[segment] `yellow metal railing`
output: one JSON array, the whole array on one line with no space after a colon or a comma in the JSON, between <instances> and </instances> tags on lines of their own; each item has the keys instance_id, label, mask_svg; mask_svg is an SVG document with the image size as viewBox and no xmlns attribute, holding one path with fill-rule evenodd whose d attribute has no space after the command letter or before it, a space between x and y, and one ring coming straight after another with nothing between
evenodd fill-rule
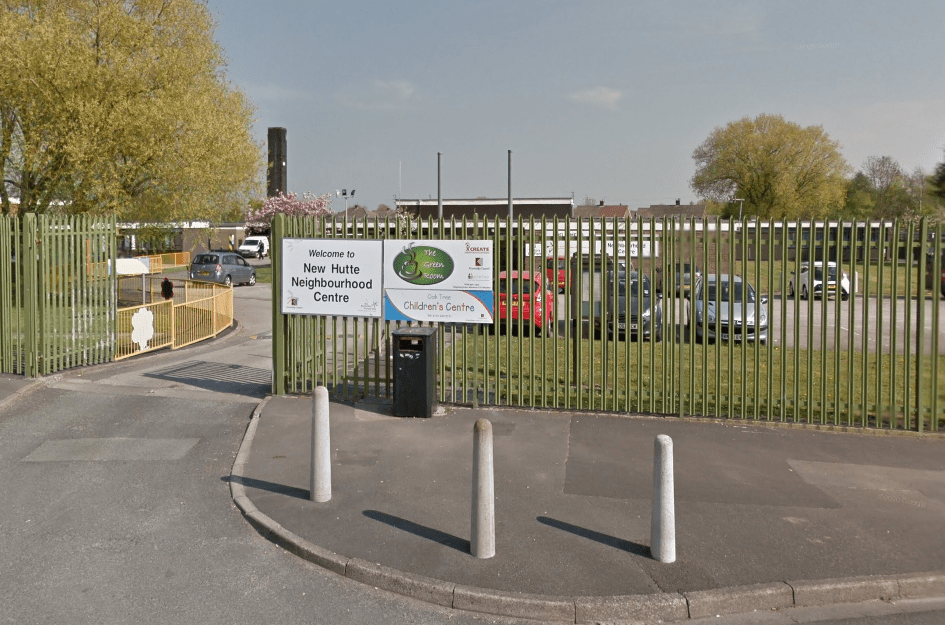
<instances>
[{"instance_id":1,"label":"yellow metal railing","mask_svg":"<svg viewBox=\"0 0 945 625\"><path fill-rule=\"evenodd\" d=\"M115 360L168 347L175 349L215 336L232 325L233 319L232 287L179 279L169 280L173 287L172 298L164 299L161 287L163 280L156 278L145 278L143 299L149 303L118 309ZM141 278L133 276L132 281L141 284Z\"/></svg>"},{"instance_id":2,"label":"yellow metal railing","mask_svg":"<svg viewBox=\"0 0 945 625\"><path fill-rule=\"evenodd\" d=\"M150 273L154 274L163 272L167 268L185 266L189 266L191 258L191 253L189 252L176 252L153 255L140 256L135 258L145 258L149 260L150 266Z\"/></svg>"}]
</instances>

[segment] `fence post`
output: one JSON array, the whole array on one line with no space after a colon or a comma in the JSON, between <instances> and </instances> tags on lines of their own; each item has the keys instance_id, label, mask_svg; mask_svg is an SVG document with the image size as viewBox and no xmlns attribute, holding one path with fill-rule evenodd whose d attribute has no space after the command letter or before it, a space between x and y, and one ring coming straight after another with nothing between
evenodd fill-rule
<instances>
[{"instance_id":1,"label":"fence post","mask_svg":"<svg viewBox=\"0 0 945 625\"><path fill-rule=\"evenodd\" d=\"M170 303L170 317L171 339L171 343L172 349L177 349L176 312L177 308L172 297L169 301ZM185 298L186 296L186 281L185 284Z\"/></svg>"},{"instance_id":2,"label":"fence post","mask_svg":"<svg viewBox=\"0 0 945 625\"><path fill-rule=\"evenodd\" d=\"M495 520L492 425L487 419L478 419L474 426L471 530L470 551L474 557L482 559L492 558L495 554Z\"/></svg>"},{"instance_id":3,"label":"fence post","mask_svg":"<svg viewBox=\"0 0 945 625\"><path fill-rule=\"evenodd\" d=\"M651 528L651 555L660 562L671 563L676 560L675 539L673 451L672 439L666 435L660 435L655 438L654 453L653 494Z\"/></svg>"},{"instance_id":4,"label":"fence post","mask_svg":"<svg viewBox=\"0 0 945 625\"><path fill-rule=\"evenodd\" d=\"M310 488L309 497L311 501L320 502L328 502L331 498L331 478L329 408L328 394L327 387L319 386L313 390L313 397Z\"/></svg>"},{"instance_id":5,"label":"fence post","mask_svg":"<svg viewBox=\"0 0 945 625\"><path fill-rule=\"evenodd\" d=\"M42 342L42 318L38 302L39 295L37 268L38 218L34 213L28 213L23 217L22 254L18 261L22 266L21 276L24 280L23 300L25 325L25 336L23 341L24 373L26 377L35 377L39 375L40 346Z\"/></svg>"},{"instance_id":6,"label":"fence post","mask_svg":"<svg viewBox=\"0 0 945 625\"><path fill-rule=\"evenodd\" d=\"M271 233L270 256L272 275L272 359L273 363L272 382L272 395L283 395L286 391L285 376L286 372L285 351L285 339L286 327L285 318L281 312L281 273L282 261L281 254L282 240L285 235L286 226L284 215L276 215L271 222Z\"/></svg>"}]
</instances>

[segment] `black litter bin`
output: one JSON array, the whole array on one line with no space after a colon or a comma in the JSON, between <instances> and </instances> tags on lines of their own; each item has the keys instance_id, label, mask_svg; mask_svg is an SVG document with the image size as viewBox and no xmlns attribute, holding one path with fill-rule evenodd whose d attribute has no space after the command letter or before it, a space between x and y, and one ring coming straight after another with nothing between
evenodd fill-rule
<instances>
[{"instance_id":1,"label":"black litter bin","mask_svg":"<svg viewBox=\"0 0 945 625\"><path fill-rule=\"evenodd\" d=\"M392 334L393 350L393 415L400 417L432 417L436 406L436 327L408 327L394 330Z\"/></svg>"}]
</instances>

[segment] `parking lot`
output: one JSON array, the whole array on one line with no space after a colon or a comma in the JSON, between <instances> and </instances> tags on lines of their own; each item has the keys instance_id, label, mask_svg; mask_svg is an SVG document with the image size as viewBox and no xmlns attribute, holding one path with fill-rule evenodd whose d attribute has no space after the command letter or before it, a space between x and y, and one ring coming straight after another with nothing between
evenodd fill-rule
<instances>
[{"instance_id":1,"label":"parking lot","mask_svg":"<svg viewBox=\"0 0 945 625\"><path fill-rule=\"evenodd\" d=\"M883 353L890 353L894 342L897 354L904 353L909 337L922 336L924 353L931 353L933 339L937 338L940 355L945 353L945 300L925 298L923 328L918 328L918 306L903 299L853 297L849 300L839 302L839 314L836 300L785 298L776 296L769 299L767 305L769 322L768 343L770 347L832 349L848 350L852 339L854 350L866 349L872 352L882 349ZM674 322L675 332L664 329L664 337L676 336L677 341L687 343L691 340L686 327L689 311L689 301L683 297L664 297L662 301L664 324L668 318L667 306L675 306ZM566 295L557 294L558 335L563 337L567 320ZM938 306L940 329L937 337L933 331L933 314ZM913 337L911 348L915 354L916 344ZM911 319L907 319L906 310L911 310Z\"/></svg>"}]
</instances>

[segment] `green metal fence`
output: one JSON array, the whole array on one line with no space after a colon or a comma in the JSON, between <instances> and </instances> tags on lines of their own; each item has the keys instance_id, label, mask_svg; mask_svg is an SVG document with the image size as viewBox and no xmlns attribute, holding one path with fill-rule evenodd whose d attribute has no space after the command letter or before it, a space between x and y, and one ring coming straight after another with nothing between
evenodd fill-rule
<instances>
[{"instance_id":1,"label":"green metal fence","mask_svg":"<svg viewBox=\"0 0 945 625\"><path fill-rule=\"evenodd\" d=\"M114 218L96 218L84 216L66 216L62 217L27 214L21 218L0 217L0 372L24 374L28 376L46 375L72 367L112 361L114 347L116 282L111 262L116 256L116 224Z\"/></svg>"},{"instance_id":2,"label":"green metal fence","mask_svg":"<svg viewBox=\"0 0 945 625\"><path fill-rule=\"evenodd\" d=\"M554 331L537 333L524 318L504 323L497 311L493 327L440 324L438 336L439 400L444 402L724 417L924 431L938 431L945 419L945 341L939 324L943 313L943 229L926 223L757 222L613 219L420 221L277 218L273 224L273 289L280 293L282 237L343 238L490 239L494 244L496 284L501 271L538 273L550 279L545 301L554 305ZM281 315L274 296L273 321L274 393L304 392L321 383L342 397L391 396L390 330L398 324L355 318ZM709 276L737 276L752 286L753 306L727 306L722 289L698 289ZM634 311L633 302L645 299L643 275L650 281L651 304ZM818 298L816 272L828 277L833 263L838 281L821 280L824 296ZM557 284L557 258L563 258L565 279L560 293ZM643 336L644 309L649 309L649 336ZM688 285L683 277L687 264L692 277Z\"/></svg>"}]
</instances>

